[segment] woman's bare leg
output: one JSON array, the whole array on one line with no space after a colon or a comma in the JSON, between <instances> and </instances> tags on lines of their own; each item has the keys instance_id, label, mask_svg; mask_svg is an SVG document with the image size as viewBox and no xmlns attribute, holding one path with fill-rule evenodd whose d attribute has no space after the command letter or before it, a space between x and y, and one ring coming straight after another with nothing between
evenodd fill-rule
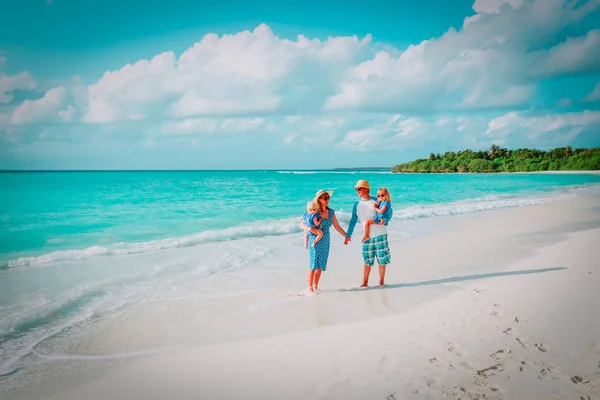
<instances>
[{"instance_id":1,"label":"woman's bare leg","mask_svg":"<svg viewBox=\"0 0 600 400\"><path fill-rule=\"evenodd\" d=\"M317 292L318 288L318 284L321 276L322 271L321 269L317 269L314 273L313 287L312 288L314 292Z\"/></svg>"},{"instance_id":2,"label":"woman's bare leg","mask_svg":"<svg viewBox=\"0 0 600 400\"><path fill-rule=\"evenodd\" d=\"M308 275L308 285L309 291L313 292L313 286L315 278L315 272L317 272L313 270L309 270Z\"/></svg>"}]
</instances>

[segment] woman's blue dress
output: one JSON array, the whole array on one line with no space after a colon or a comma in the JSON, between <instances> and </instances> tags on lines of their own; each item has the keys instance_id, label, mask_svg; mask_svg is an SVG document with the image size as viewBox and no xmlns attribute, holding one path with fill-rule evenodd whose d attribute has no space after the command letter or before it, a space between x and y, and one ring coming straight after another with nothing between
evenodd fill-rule
<instances>
[{"instance_id":1,"label":"woman's blue dress","mask_svg":"<svg viewBox=\"0 0 600 400\"><path fill-rule=\"evenodd\" d=\"M326 270L330 246L330 229L331 227L335 211L328 207L329 213L329 219L323 219L319 228L323 231L323 236L319 242L313 248L312 243L317 236L309 232L309 238L308 245L310 261L310 269L313 270L321 269L322 271Z\"/></svg>"}]
</instances>

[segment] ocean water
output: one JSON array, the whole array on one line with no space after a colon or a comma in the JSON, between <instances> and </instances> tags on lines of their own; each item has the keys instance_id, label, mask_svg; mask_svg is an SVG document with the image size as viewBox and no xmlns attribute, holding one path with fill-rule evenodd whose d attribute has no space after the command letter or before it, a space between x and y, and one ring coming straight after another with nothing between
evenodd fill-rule
<instances>
[{"instance_id":1,"label":"ocean water","mask_svg":"<svg viewBox=\"0 0 600 400\"><path fill-rule=\"evenodd\" d=\"M64 345L132 305L199 296L208 303L243 292L264 290L273 274L298 275L308 264L298 223L307 203L318 189L334 190L330 205L336 212L343 227L347 226L352 205L357 197L352 185L359 179L368 179L374 189L383 185L390 190L395 217L389 228L391 240L405 240L424 234L402 222L458 214L482 212L511 207L526 207L578 197L600 195L600 175L516 174L395 174L385 171L156 171L151 172L48 172L0 173L0 379L19 372L44 355L73 354L73 347ZM111 351L89 345L81 354L105 354ZM199 327L191 320L187 333ZM123 318L115 330L123 329ZM354 236L363 234L358 226ZM132 350L124 344L120 350Z\"/></svg>"}]
</instances>

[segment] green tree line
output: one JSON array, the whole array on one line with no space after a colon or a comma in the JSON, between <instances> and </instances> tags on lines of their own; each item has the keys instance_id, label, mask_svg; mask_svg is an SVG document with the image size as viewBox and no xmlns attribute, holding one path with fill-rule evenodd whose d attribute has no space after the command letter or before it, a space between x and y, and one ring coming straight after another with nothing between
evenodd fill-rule
<instances>
[{"instance_id":1,"label":"green tree line","mask_svg":"<svg viewBox=\"0 0 600 400\"><path fill-rule=\"evenodd\" d=\"M446 152L442 154L431 153L428 159L419 159L395 166L391 169L395 172L441 173L448 172L473 172L477 173L504 172L554 171L563 170L600 170L600 148L583 148L573 149L569 146L545 151L533 149L523 149L509 150L493 144L488 151L477 151L467 150L455 152Z\"/></svg>"}]
</instances>

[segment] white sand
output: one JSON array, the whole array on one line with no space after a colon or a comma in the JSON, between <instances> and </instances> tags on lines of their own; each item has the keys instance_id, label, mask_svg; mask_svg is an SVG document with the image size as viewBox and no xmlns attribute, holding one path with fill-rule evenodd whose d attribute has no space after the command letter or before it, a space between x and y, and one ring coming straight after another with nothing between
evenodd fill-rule
<instances>
[{"instance_id":1,"label":"white sand","mask_svg":"<svg viewBox=\"0 0 600 400\"><path fill-rule=\"evenodd\" d=\"M509 174L585 174L600 175L600 171L598 170L560 170L558 171L543 171L521 172L506 172Z\"/></svg>"},{"instance_id":2,"label":"white sand","mask_svg":"<svg viewBox=\"0 0 600 400\"><path fill-rule=\"evenodd\" d=\"M393 263L388 269L386 289L353 290L361 276L359 232L343 258L337 255L341 248L334 246L330 266L323 278L321 295L268 303L249 318L241 318L226 329L257 329L262 333L256 338L191 347L135 360L97 379L55 394L51 399L407 399L472 398L523 399L599 399L600 393L600 215L597 198L448 218L453 228L429 237L393 243ZM374 267L371 284L377 283L377 272ZM36 395L43 399L51 390Z\"/></svg>"}]
</instances>

